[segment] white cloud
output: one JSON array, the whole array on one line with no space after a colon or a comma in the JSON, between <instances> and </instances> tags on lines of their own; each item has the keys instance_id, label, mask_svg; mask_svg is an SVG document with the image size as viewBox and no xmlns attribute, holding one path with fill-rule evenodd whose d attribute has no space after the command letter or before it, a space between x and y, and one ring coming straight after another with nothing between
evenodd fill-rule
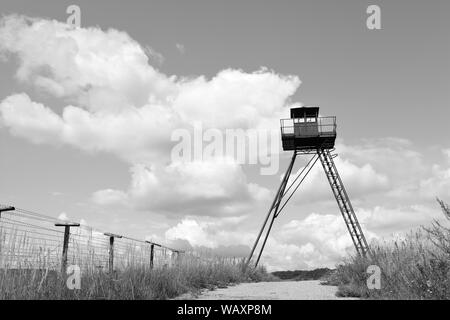
<instances>
[{"instance_id":1,"label":"white cloud","mask_svg":"<svg viewBox=\"0 0 450 320\"><path fill-rule=\"evenodd\" d=\"M375 193L382 191L386 191L390 189L390 181L387 175L376 171L369 162L359 166L355 164L347 158L338 157L334 160L337 168L347 190L354 200ZM328 200L333 200L333 195L321 164L319 160L304 181L299 190L298 194L295 199L296 203L301 203L306 200L309 202ZM296 174L302 170L301 167Z\"/></svg>"},{"instance_id":2,"label":"white cloud","mask_svg":"<svg viewBox=\"0 0 450 320\"><path fill-rule=\"evenodd\" d=\"M419 190L418 195L422 196L423 198L434 199L435 197L439 197L443 199L450 199L450 167L443 167L439 165L433 165L430 176L422 179L419 183Z\"/></svg>"},{"instance_id":3,"label":"white cloud","mask_svg":"<svg viewBox=\"0 0 450 320\"><path fill-rule=\"evenodd\" d=\"M184 121L191 123L195 121L202 121L205 127L224 128L258 128L263 124L266 129L278 128L278 123L274 123L273 118L281 112L286 103L287 98L293 95L300 84L299 78L292 76L280 76L266 69L251 73L245 73L240 70L227 69L220 72L210 80L200 77L183 83L179 94L174 101L174 108L181 116ZM269 119L272 125L268 128L265 120Z\"/></svg>"},{"instance_id":4,"label":"white cloud","mask_svg":"<svg viewBox=\"0 0 450 320\"><path fill-rule=\"evenodd\" d=\"M118 103L114 107L125 108L129 105L141 106L147 102L150 97L155 100L161 97L165 98L174 85L173 81L149 65L147 56L143 48L125 33L112 29L104 32L98 28L72 28L66 24L54 20L34 19L16 15L12 15L2 18L0 28L0 51L16 54L20 59L20 64L16 74L19 80L33 84L58 97L72 97L92 110L110 110L114 106L104 104L102 100L96 99L100 95L113 94L115 99Z\"/></svg>"},{"instance_id":5,"label":"white cloud","mask_svg":"<svg viewBox=\"0 0 450 320\"><path fill-rule=\"evenodd\" d=\"M186 219L174 227L166 231L165 235L169 240L182 239L187 240L191 245L196 246L216 247L217 245L216 240L212 239L207 233L205 229L208 227L208 223L200 223L194 220Z\"/></svg>"},{"instance_id":6,"label":"white cloud","mask_svg":"<svg viewBox=\"0 0 450 320\"><path fill-rule=\"evenodd\" d=\"M290 269L309 269L321 266L334 267L337 262L354 253L354 247L347 229L340 214L327 214L311 213L303 219L295 219L280 225L270 234L261 262L271 270ZM199 217L184 219L176 225L166 231L164 243L176 240L186 240L194 249L209 248L215 254L226 251L229 256L237 255L244 256L250 252L250 248L256 236L254 225L250 228L242 221L226 221L218 219L210 221L202 221ZM413 205L406 207L385 207L379 206L372 209L357 208L356 212L368 242L386 240L397 237L399 233L407 233L412 229L429 224L432 220L440 217L439 207L432 209L419 205ZM250 220L254 223L254 219Z\"/></svg>"},{"instance_id":7,"label":"white cloud","mask_svg":"<svg viewBox=\"0 0 450 320\"><path fill-rule=\"evenodd\" d=\"M63 127L63 124L60 118L50 109L39 103L32 102L26 94L19 94L15 95L12 95L1 102L0 107L3 124L10 128L11 134L22 137L27 139L34 143L46 143L55 144L59 143L59 135Z\"/></svg>"},{"instance_id":8,"label":"white cloud","mask_svg":"<svg viewBox=\"0 0 450 320\"><path fill-rule=\"evenodd\" d=\"M19 57L18 79L59 99L61 103L72 103L58 110L53 110L31 100L30 96L24 93L11 95L0 103L0 122L16 135L37 143L65 144L90 152L111 152L131 165L132 177L131 186L129 192L108 190L95 193L92 198L98 203L108 203L113 201L136 200L136 207L159 208L168 211L190 206L194 210L198 209L203 214L216 208L219 212L231 214L244 209L253 199L249 195L249 189L264 195L264 190L257 185L246 182L239 166L220 163L188 164L170 164L171 134L175 128L190 127L194 121L200 121L207 127L216 127L220 129L241 127L255 128L271 120L274 113L280 113L301 82L294 76L282 76L264 68L252 73L230 69L221 71L211 79L201 76L194 78L169 77L148 64L149 49L144 48L124 32L112 29L105 31L95 28L70 28L65 24L52 20L34 19L13 15L2 18L0 25L0 52L13 54ZM150 192L165 190L166 194L159 192L160 199L156 199ZM176 178L181 178L185 185L176 182Z\"/></svg>"},{"instance_id":9,"label":"white cloud","mask_svg":"<svg viewBox=\"0 0 450 320\"><path fill-rule=\"evenodd\" d=\"M115 205L119 204L122 205L126 205L128 198L127 194L123 192L116 190L108 189L104 189L106 190L100 190L95 192L92 196L92 200L96 203L100 205Z\"/></svg>"},{"instance_id":10,"label":"white cloud","mask_svg":"<svg viewBox=\"0 0 450 320\"><path fill-rule=\"evenodd\" d=\"M419 152L415 150L411 142L405 139L391 138L382 138L378 139L363 139L360 144L354 145L350 145L342 143L338 143L336 147L340 156L350 160L357 165L370 164L374 170L381 172L388 176L393 188L401 188L412 183L416 183L418 177L428 174L430 166L424 163L423 155Z\"/></svg>"},{"instance_id":11,"label":"white cloud","mask_svg":"<svg viewBox=\"0 0 450 320\"><path fill-rule=\"evenodd\" d=\"M216 217L208 219L197 217L187 216L175 225L167 230L165 234L165 239L169 241L177 239L183 239L189 241L193 246L213 248L216 249L219 247L224 246L242 245L246 246L254 240L255 235L245 229L245 220L251 218L246 216L226 217Z\"/></svg>"},{"instance_id":12,"label":"white cloud","mask_svg":"<svg viewBox=\"0 0 450 320\"><path fill-rule=\"evenodd\" d=\"M343 257L352 250L352 243L341 217L336 215L327 215L311 214L303 220L293 220L281 226L276 233L272 233L268 240L262 259L263 264L271 270L284 269L302 269L323 266L333 267L336 261ZM188 241L194 248L209 248L215 253L222 253L226 251L229 256L235 255L244 256L249 255L250 248L257 234L244 229L241 224L229 223L222 221L207 222L192 218L186 218L165 233L166 241L181 239Z\"/></svg>"},{"instance_id":13,"label":"white cloud","mask_svg":"<svg viewBox=\"0 0 450 320\"><path fill-rule=\"evenodd\" d=\"M407 232L412 229L418 228L422 226L430 224L435 219L439 219L440 217L439 207L436 205L435 207L431 207L415 204L411 204L406 206L396 206L388 207L379 205L369 209L361 208L357 208L358 215L364 228L370 230L380 236L384 236L388 237L397 232Z\"/></svg>"},{"instance_id":14,"label":"white cloud","mask_svg":"<svg viewBox=\"0 0 450 320\"><path fill-rule=\"evenodd\" d=\"M426 202L435 204L434 200L436 196L445 197L450 197L450 161L439 164L427 162L424 155L427 151L422 152L415 150L413 143L405 139L391 138L368 140L362 140L363 144L351 146L341 143L336 147L342 156L349 159L356 164L369 163L376 170L378 170L389 178L389 186L385 191L383 201L388 202L395 201L396 204L406 206L415 203L419 200ZM443 154L447 156L447 149L442 149Z\"/></svg>"},{"instance_id":15,"label":"white cloud","mask_svg":"<svg viewBox=\"0 0 450 320\"><path fill-rule=\"evenodd\" d=\"M230 216L241 214L257 203L266 199L270 191L255 184L248 183L241 167L234 162L223 160L210 160L212 161L174 163L160 170L142 165L137 165L132 168L132 182L127 193L121 191L108 189L96 192L93 197L97 203L106 204L117 204L131 202L138 208L150 208L164 212L169 215L183 216L187 214L201 216Z\"/></svg>"}]
</instances>

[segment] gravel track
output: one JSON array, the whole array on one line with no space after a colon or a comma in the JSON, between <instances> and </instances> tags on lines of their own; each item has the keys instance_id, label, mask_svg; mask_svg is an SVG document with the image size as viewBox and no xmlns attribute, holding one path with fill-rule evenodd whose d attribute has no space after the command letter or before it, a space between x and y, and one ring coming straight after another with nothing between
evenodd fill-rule
<instances>
[{"instance_id":1,"label":"gravel track","mask_svg":"<svg viewBox=\"0 0 450 320\"><path fill-rule=\"evenodd\" d=\"M278 299L287 300L343 300L343 298L336 297L337 287L331 286L321 285L319 280L314 280L310 281L292 281L270 282L248 283L240 284L226 288L213 290L214 291L205 291L196 298L198 300L250 300L254 299L261 300L274 300Z\"/></svg>"}]
</instances>

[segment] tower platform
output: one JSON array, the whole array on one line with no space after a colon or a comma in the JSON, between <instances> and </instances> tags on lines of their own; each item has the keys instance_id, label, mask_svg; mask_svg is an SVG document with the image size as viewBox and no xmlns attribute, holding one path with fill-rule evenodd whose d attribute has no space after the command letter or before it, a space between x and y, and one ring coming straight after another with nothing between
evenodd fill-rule
<instances>
[{"instance_id":1,"label":"tower platform","mask_svg":"<svg viewBox=\"0 0 450 320\"><path fill-rule=\"evenodd\" d=\"M306 150L329 149L334 148L336 137L336 117L332 116L326 117L319 117L318 113L319 108L313 107L302 107L291 109L291 119L280 119L281 129L282 145L284 151L297 150Z\"/></svg>"}]
</instances>

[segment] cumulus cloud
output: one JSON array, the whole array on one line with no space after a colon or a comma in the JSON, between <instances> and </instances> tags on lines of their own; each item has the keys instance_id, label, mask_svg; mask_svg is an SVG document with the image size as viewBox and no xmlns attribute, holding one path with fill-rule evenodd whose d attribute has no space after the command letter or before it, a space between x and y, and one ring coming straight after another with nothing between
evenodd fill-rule
<instances>
[{"instance_id":1,"label":"cumulus cloud","mask_svg":"<svg viewBox=\"0 0 450 320\"><path fill-rule=\"evenodd\" d=\"M196 246L214 247L217 246L216 239L213 239L207 232L208 224L199 222L195 220L188 219L184 219L183 221L167 231L166 232L166 238L173 240L180 239L184 239L188 241L191 245Z\"/></svg>"},{"instance_id":2,"label":"cumulus cloud","mask_svg":"<svg viewBox=\"0 0 450 320\"><path fill-rule=\"evenodd\" d=\"M242 129L257 128L262 124L266 128L278 128L278 123L274 123L273 118L281 113L288 97L294 94L300 83L299 79L294 76L280 76L264 68L254 73L244 73L239 70L223 70L210 80L202 76L187 82L183 82L182 89L174 102L174 107L185 121L192 123L201 120L206 127L221 128L238 128ZM267 127L267 121L272 125Z\"/></svg>"},{"instance_id":3,"label":"cumulus cloud","mask_svg":"<svg viewBox=\"0 0 450 320\"><path fill-rule=\"evenodd\" d=\"M175 239L184 239L197 246L202 246L215 248L221 245L237 245L250 243L249 239L254 237L250 232L250 235L247 231L243 232L242 227L245 226L245 221L252 217L245 216L225 217L209 219L200 219L200 217L188 216L184 218L174 226L166 231L165 235L166 239L172 240ZM196 231L193 235L188 226L195 226ZM203 234L200 236L197 234Z\"/></svg>"},{"instance_id":4,"label":"cumulus cloud","mask_svg":"<svg viewBox=\"0 0 450 320\"><path fill-rule=\"evenodd\" d=\"M126 108L130 105L142 107L150 98L154 100L165 99L169 91L174 89L174 82L169 78L148 64L148 58L143 48L124 32L111 29L103 31L98 28L72 28L66 24L53 20L37 19L15 15L2 18L0 28L0 51L14 54L18 57L20 63L16 75L19 80L32 84L58 97L72 97L91 110L106 110ZM115 105L105 104L102 97L113 93Z\"/></svg>"},{"instance_id":5,"label":"cumulus cloud","mask_svg":"<svg viewBox=\"0 0 450 320\"><path fill-rule=\"evenodd\" d=\"M285 269L307 269L319 266L332 266L347 253L352 253L352 243L342 218L336 215L324 215L312 213L302 220L293 220L280 226L277 232L270 235L263 256L263 262L270 270ZM219 221L207 222L192 218L187 218L165 232L166 241L177 239L186 240L194 249L209 248L213 253L231 256L239 255L244 257L249 254L251 245L255 239L256 234L241 227L240 223L236 224ZM374 236L369 232L369 237Z\"/></svg>"},{"instance_id":6,"label":"cumulus cloud","mask_svg":"<svg viewBox=\"0 0 450 320\"><path fill-rule=\"evenodd\" d=\"M241 166L232 161L221 159L219 160L184 162L174 163L160 170L142 165L137 165L132 168L132 181L126 193L122 191L108 189L99 191L94 194L93 200L99 204L115 204L134 203L137 208L151 208L164 212L168 215L174 214L178 215L217 216L231 216L244 213L252 205L267 198L268 190L254 183L248 183Z\"/></svg>"},{"instance_id":7,"label":"cumulus cloud","mask_svg":"<svg viewBox=\"0 0 450 320\"><path fill-rule=\"evenodd\" d=\"M127 112L116 113L93 113L79 107L68 106L63 109L61 117L51 109L39 103L33 102L26 93L11 95L0 103L1 120L3 124L10 129L11 133L29 140L34 143L59 144L66 144L90 152L101 151L110 152L130 163L141 160L167 161L169 157L171 128L174 122L167 116L167 126L158 127L161 117L165 117L164 111L156 106L152 108L148 107L131 109ZM165 147L164 142L170 142Z\"/></svg>"},{"instance_id":8,"label":"cumulus cloud","mask_svg":"<svg viewBox=\"0 0 450 320\"><path fill-rule=\"evenodd\" d=\"M388 176L375 170L369 162L361 165L357 165L347 158L340 157L335 159L335 163L341 177L344 182L346 188L351 194L353 199L355 199L379 192L389 190L390 186L390 182ZM333 196L327 179L323 171L322 165L319 160L308 176L304 181L298 194L295 201L300 204L306 200L310 203L317 201L333 200ZM300 168L297 172L291 179L291 180L304 168Z\"/></svg>"},{"instance_id":9,"label":"cumulus cloud","mask_svg":"<svg viewBox=\"0 0 450 320\"><path fill-rule=\"evenodd\" d=\"M361 144L349 146L349 144L339 143L337 148L344 159L349 159L357 165L368 164L375 170L388 177L389 184L384 190L382 199L387 202L396 201L397 204L409 205L422 201L434 202L435 196L450 197L450 172L449 161L439 164L427 161L422 152L418 151L411 141L405 139L393 138L379 138L381 139L363 140ZM447 156L447 149L442 149L443 154Z\"/></svg>"},{"instance_id":10,"label":"cumulus cloud","mask_svg":"<svg viewBox=\"0 0 450 320\"><path fill-rule=\"evenodd\" d=\"M436 164L432 166L431 174L429 177L422 179L419 183L419 190L418 194L424 198L433 198L437 196L446 199L450 199L450 167L447 167Z\"/></svg>"},{"instance_id":11,"label":"cumulus cloud","mask_svg":"<svg viewBox=\"0 0 450 320\"><path fill-rule=\"evenodd\" d=\"M354 254L354 247L347 229L340 214L312 213L301 219L293 219L276 227L276 232L271 232L262 259L263 264L270 270L297 269L310 269L320 266L334 267L336 263L349 255ZM232 256L245 256L249 254L251 245L255 239L256 235L254 228L246 228L241 219L240 221L203 221L197 218L186 218L166 231L164 242L170 243L175 240L179 241L183 240L196 250L207 248L211 253ZM408 232L412 229L429 224L432 220L440 217L439 207L433 209L420 205L391 207L378 206L369 209L361 208L356 208L358 218L368 242L386 240ZM281 223L277 220L276 224Z\"/></svg>"},{"instance_id":12,"label":"cumulus cloud","mask_svg":"<svg viewBox=\"0 0 450 320\"><path fill-rule=\"evenodd\" d=\"M430 166L424 163L423 155L415 149L411 141L405 139L393 138L381 138L377 139L362 139L359 144L351 145L343 143L338 143L336 148L341 156L349 159L357 165L363 165L368 163L376 170L382 171L388 176L392 183L392 187L401 187L400 184L405 185L417 181L417 178L428 174Z\"/></svg>"},{"instance_id":13,"label":"cumulus cloud","mask_svg":"<svg viewBox=\"0 0 450 320\"><path fill-rule=\"evenodd\" d=\"M34 101L25 93L11 95L0 103L0 122L15 135L40 144L64 144L89 152L109 152L130 164L132 176L130 190L100 190L91 197L99 204L134 202L137 208L154 209L172 212L189 207L201 214L236 213L257 199L249 193L254 192L261 197L265 189L246 181L240 166L222 161L199 163L171 163L170 150L174 144L169 138L175 128L191 128L194 122L201 121L205 127L224 128L258 128L284 109L300 84L296 76L283 76L264 68L251 73L232 69L222 70L210 79L203 76L190 78L165 75L149 63L148 55L154 56L154 50L142 46L124 32L112 29L105 31L98 28L70 28L66 24L53 20L37 19L13 15L2 18L0 25L0 52L18 57L19 65L16 74L17 79L58 99L61 104L60 108L51 108ZM207 204L214 204L215 212Z\"/></svg>"},{"instance_id":14,"label":"cumulus cloud","mask_svg":"<svg viewBox=\"0 0 450 320\"><path fill-rule=\"evenodd\" d=\"M380 236L384 236L389 237L396 233L407 232L415 228L428 224L435 219L439 219L440 217L439 207L430 207L422 205L415 204L411 205L397 206L388 207L380 205L368 209L362 208L358 208L358 213L364 227Z\"/></svg>"},{"instance_id":15,"label":"cumulus cloud","mask_svg":"<svg viewBox=\"0 0 450 320\"><path fill-rule=\"evenodd\" d=\"M63 124L60 118L50 109L39 103L32 102L26 94L22 93L22 94L13 95L6 98L0 105L2 118L1 119L3 124L10 128L11 134L28 139L34 143L59 143L59 135L62 129Z\"/></svg>"}]
</instances>

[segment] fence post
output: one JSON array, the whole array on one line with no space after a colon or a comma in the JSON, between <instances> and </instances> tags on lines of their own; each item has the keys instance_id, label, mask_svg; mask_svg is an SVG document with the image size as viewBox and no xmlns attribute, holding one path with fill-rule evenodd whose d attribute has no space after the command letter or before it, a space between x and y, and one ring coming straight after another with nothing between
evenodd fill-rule
<instances>
[{"instance_id":1,"label":"fence post","mask_svg":"<svg viewBox=\"0 0 450 320\"><path fill-rule=\"evenodd\" d=\"M56 223L55 226L60 227L64 226L63 227L65 228L64 232L63 249L61 261L61 271L64 275L66 273L67 263L68 249L70 234L70 228L73 227L78 227L81 225L78 223Z\"/></svg>"},{"instance_id":2,"label":"fence post","mask_svg":"<svg viewBox=\"0 0 450 320\"><path fill-rule=\"evenodd\" d=\"M171 257L171 266L176 266L180 264L181 259L181 255L184 251L179 250L171 249L172 252Z\"/></svg>"},{"instance_id":3,"label":"fence post","mask_svg":"<svg viewBox=\"0 0 450 320\"><path fill-rule=\"evenodd\" d=\"M7 211L14 211L15 209L15 208L11 206L7 206L9 207L0 208L0 218L1 220L1 216L2 212ZM2 254L2 240L0 237L0 266L1 268L1 263L3 259L1 258L3 257Z\"/></svg>"},{"instance_id":4,"label":"fence post","mask_svg":"<svg viewBox=\"0 0 450 320\"><path fill-rule=\"evenodd\" d=\"M114 267L114 239L117 238L123 238L121 237L123 236L110 233L104 233L104 235L109 237L109 261L108 266L109 272L112 276L113 273Z\"/></svg>"},{"instance_id":5,"label":"fence post","mask_svg":"<svg viewBox=\"0 0 450 320\"><path fill-rule=\"evenodd\" d=\"M1 217L1 213L5 211L14 211L15 209L15 207L9 206L8 207L0 208L0 219Z\"/></svg>"},{"instance_id":6,"label":"fence post","mask_svg":"<svg viewBox=\"0 0 450 320\"><path fill-rule=\"evenodd\" d=\"M178 251L177 256L177 264L180 265L182 260L183 254L186 252L184 251Z\"/></svg>"},{"instance_id":7,"label":"fence post","mask_svg":"<svg viewBox=\"0 0 450 320\"><path fill-rule=\"evenodd\" d=\"M177 251L171 249L170 259L169 263L169 267L173 267L176 263L176 259Z\"/></svg>"},{"instance_id":8,"label":"fence post","mask_svg":"<svg viewBox=\"0 0 450 320\"><path fill-rule=\"evenodd\" d=\"M154 265L154 251L155 243L154 243L150 241L145 241L145 242L150 244L151 245L150 248L150 269L153 269ZM157 244L155 244L158 246L161 246Z\"/></svg>"},{"instance_id":9,"label":"fence post","mask_svg":"<svg viewBox=\"0 0 450 320\"><path fill-rule=\"evenodd\" d=\"M151 244L150 260L150 268L153 269L154 263L154 244Z\"/></svg>"}]
</instances>

